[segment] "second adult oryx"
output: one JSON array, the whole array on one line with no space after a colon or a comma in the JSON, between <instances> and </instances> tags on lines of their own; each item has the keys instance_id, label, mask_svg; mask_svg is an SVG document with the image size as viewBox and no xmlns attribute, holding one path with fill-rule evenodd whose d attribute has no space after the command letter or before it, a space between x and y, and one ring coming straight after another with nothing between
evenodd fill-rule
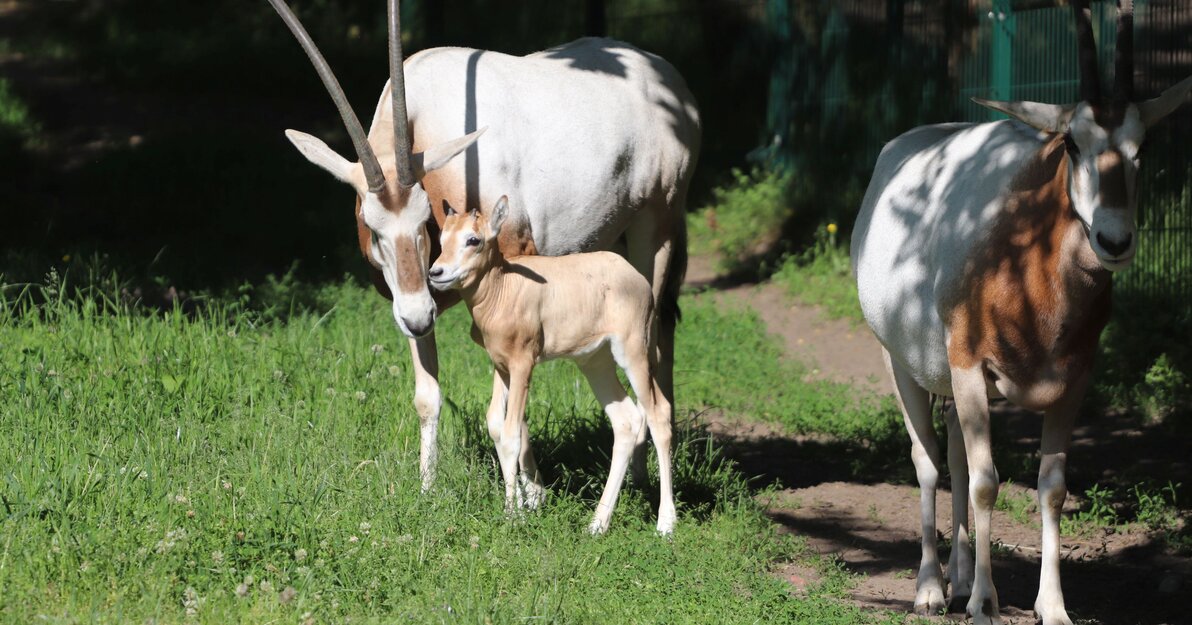
<instances>
[{"instance_id":1,"label":"second adult oryx","mask_svg":"<svg viewBox=\"0 0 1192 625\"><path fill-rule=\"evenodd\" d=\"M663 59L615 40L588 38L523 57L463 48L437 48L423 51L402 62L397 0L389 0L390 80L382 93L367 137L326 62L283 0L269 0L301 43L337 105L355 148L358 163L345 159L317 138L290 129L286 134L307 159L357 190L356 212L360 249L371 265L377 290L393 301L393 318L410 343L415 373L415 409L421 421L420 470L424 490L433 484L441 397L433 325L437 313L459 301L456 293L432 293L427 286L427 268L438 252L437 241L446 206L459 210L494 205L501 195L508 195L509 216L498 245L505 256L537 253L552 256L618 247L650 283L660 316L658 378L666 396L672 399L673 337L679 314L677 299L686 264L685 203L701 140L698 109L680 74Z\"/></svg>"}]
</instances>

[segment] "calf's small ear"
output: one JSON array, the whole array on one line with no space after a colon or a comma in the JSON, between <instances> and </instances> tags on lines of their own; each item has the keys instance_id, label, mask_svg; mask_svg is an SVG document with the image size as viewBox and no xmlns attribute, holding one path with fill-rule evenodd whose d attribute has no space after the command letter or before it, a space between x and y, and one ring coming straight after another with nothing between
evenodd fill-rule
<instances>
[{"instance_id":1,"label":"calf's small ear","mask_svg":"<svg viewBox=\"0 0 1192 625\"><path fill-rule=\"evenodd\" d=\"M495 238L499 232L500 228L507 216L508 212L508 197L503 195L497 201L488 214L488 218L489 238Z\"/></svg>"}]
</instances>

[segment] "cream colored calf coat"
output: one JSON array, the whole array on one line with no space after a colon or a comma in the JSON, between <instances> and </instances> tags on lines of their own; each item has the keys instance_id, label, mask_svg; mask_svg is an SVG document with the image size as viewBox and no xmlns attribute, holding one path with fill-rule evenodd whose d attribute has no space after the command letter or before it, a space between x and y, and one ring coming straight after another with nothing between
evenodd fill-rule
<instances>
[{"instance_id":1,"label":"cream colored calf coat","mask_svg":"<svg viewBox=\"0 0 1192 625\"><path fill-rule=\"evenodd\" d=\"M634 449L643 446L647 423L658 453L661 487L658 532L671 533L675 517L670 467L671 407L655 377L656 358L654 333L657 326L651 284L622 257L607 251L556 257L528 256L505 260L500 253L496 237L508 211L506 198L502 196L490 214L451 214L444 223L441 254L427 275L437 290L458 289L473 318L473 338L486 349L495 367L494 392L487 419L490 434L496 444L506 486L507 507L539 504L543 495L541 478L529 446L525 409L532 369L538 362L563 357L577 362L613 425L614 441L609 477L589 531L605 532ZM616 377L615 365L622 367L639 400L634 403ZM644 462L638 462L639 474L644 477Z\"/></svg>"}]
</instances>

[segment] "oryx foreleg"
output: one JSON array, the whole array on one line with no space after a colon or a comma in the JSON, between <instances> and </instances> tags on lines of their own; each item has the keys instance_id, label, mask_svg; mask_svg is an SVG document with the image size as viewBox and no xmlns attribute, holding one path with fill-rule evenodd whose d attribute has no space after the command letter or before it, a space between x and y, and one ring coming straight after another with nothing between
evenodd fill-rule
<instances>
[{"instance_id":1,"label":"oryx foreleg","mask_svg":"<svg viewBox=\"0 0 1192 625\"><path fill-rule=\"evenodd\" d=\"M415 378L414 406L420 421L420 474L422 491L427 493L433 485L437 460L437 439L442 397L438 380L438 360L434 331L423 337L409 340Z\"/></svg>"},{"instance_id":2,"label":"oryx foreleg","mask_svg":"<svg viewBox=\"0 0 1192 625\"><path fill-rule=\"evenodd\" d=\"M1065 477L1066 460L1071 437L1071 433L1083 395L1086 382L1079 385L1076 392L1070 391L1068 397L1057 406L1045 413L1040 447L1041 457L1038 481L1039 506L1042 519L1042 553L1039 591L1034 606L1035 613L1044 625L1073 625L1066 612L1060 580L1059 561L1059 528L1060 516L1067 493Z\"/></svg>"}]
</instances>

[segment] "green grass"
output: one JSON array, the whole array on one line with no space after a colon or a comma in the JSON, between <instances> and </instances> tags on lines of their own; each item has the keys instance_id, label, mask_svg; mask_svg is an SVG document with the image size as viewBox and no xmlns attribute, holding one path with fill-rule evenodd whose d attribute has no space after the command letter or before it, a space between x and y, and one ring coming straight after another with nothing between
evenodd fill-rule
<instances>
[{"instance_id":1,"label":"green grass","mask_svg":"<svg viewBox=\"0 0 1192 625\"><path fill-rule=\"evenodd\" d=\"M837 241L837 226L832 222L817 231L815 243L801 253L788 256L772 277L773 281L784 286L791 295L802 303L820 307L829 318L849 320L859 325L864 322L860 307L855 280L852 276L847 249Z\"/></svg>"},{"instance_id":2,"label":"green grass","mask_svg":"<svg viewBox=\"0 0 1192 625\"><path fill-rule=\"evenodd\" d=\"M671 541L656 536L649 494L626 488L608 536L593 538L584 533L607 468L611 434L588 389L568 362L543 365L537 372L528 410L537 453L552 487L544 509L510 520L503 514L503 491L482 420L491 387L489 363L467 337L468 320L462 307L445 314L439 332L445 397L439 478L432 493L419 494L416 425L406 343L393 330L387 303L363 286L328 287L316 301L335 301L334 307L282 316L257 314L235 303L208 302L192 314L129 310L101 294L66 299L61 288L39 293L40 307L13 304L18 288L5 288L0 323L0 622L332 622L378 622L873 623L902 622L898 616L862 612L839 599L851 582L846 574L807 553L799 539L776 535L741 476L701 432L680 426L675 457L679 523ZM792 397L759 395L757 378L777 367L756 319L689 304L680 335L679 419L705 404L795 414ZM804 596L794 596L783 581L768 573L777 561L794 558L818 562L825 579ZM832 421L826 406L835 398L801 416L807 427Z\"/></svg>"}]
</instances>

